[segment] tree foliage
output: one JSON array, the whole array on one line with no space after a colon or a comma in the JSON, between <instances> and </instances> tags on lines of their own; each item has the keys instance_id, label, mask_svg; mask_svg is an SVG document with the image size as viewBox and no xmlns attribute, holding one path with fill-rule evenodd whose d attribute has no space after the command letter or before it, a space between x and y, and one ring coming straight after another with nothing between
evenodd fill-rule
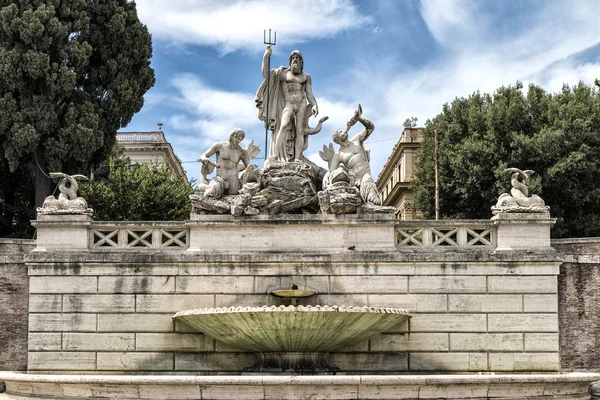
<instances>
[{"instance_id":1,"label":"tree foliage","mask_svg":"<svg viewBox=\"0 0 600 400\"><path fill-rule=\"evenodd\" d=\"M114 146L116 130L127 125L133 116L143 106L143 95L154 83L154 73L148 62L152 54L151 39L146 27L139 22L134 2L125 0L0 0L0 173L8 184L0 199L0 236L4 235L21 217L21 205L27 203L33 209L33 197L24 200L23 195L32 195L20 189L22 185L33 186L35 166L55 172L84 173L105 160Z\"/></svg>"},{"instance_id":2,"label":"tree foliage","mask_svg":"<svg viewBox=\"0 0 600 400\"><path fill-rule=\"evenodd\" d=\"M600 235L600 152L600 95L595 87L580 83L575 87L564 86L561 92L552 94L533 84L525 91L519 81L515 86L500 87L493 95L477 92L466 98L457 98L450 104L445 104L441 113L426 123L422 148L413 185L417 206L429 217L435 214L434 203L434 134L437 129L439 144L439 163L440 215L446 218L490 218L490 207L495 204L499 194L510 191L510 175L503 170L508 167L534 170L536 174L530 184L532 193L539 194L550 207L551 215L559 220L553 230L553 237L575 237Z\"/></svg>"},{"instance_id":3,"label":"tree foliage","mask_svg":"<svg viewBox=\"0 0 600 400\"><path fill-rule=\"evenodd\" d=\"M403 124L404 128L411 129L416 127L417 126L418 118L413 116L406 119Z\"/></svg>"},{"instance_id":4,"label":"tree foliage","mask_svg":"<svg viewBox=\"0 0 600 400\"><path fill-rule=\"evenodd\" d=\"M165 165L159 166L152 164L131 164L129 158L124 156L122 150L118 150L108 159L108 168L102 168L98 170L100 176L89 182L80 184L79 195L85 199L95 212L93 218L102 221L151 221L184 220L189 219L191 204L189 197L193 192L192 184L186 182L183 177L174 177L169 167Z\"/></svg>"}]
</instances>

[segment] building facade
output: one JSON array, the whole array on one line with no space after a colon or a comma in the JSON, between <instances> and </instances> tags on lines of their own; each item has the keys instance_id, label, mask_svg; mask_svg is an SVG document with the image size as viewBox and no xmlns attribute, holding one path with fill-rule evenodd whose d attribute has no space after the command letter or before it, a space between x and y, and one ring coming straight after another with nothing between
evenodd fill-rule
<instances>
[{"instance_id":1,"label":"building facade","mask_svg":"<svg viewBox=\"0 0 600 400\"><path fill-rule=\"evenodd\" d=\"M423 138L423 128L405 128L399 140L394 147L376 182L378 190L381 194L383 205L396 207L396 218L403 220L412 220L421 217L422 213L415 208L414 195L411 186L419 151Z\"/></svg>"},{"instance_id":2,"label":"building facade","mask_svg":"<svg viewBox=\"0 0 600 400\"><path fill-rule=\"evenodd\" d=\"M158 124L158 131L148 132L121 132L117 133L117 143L125 148L124 154L131 159L132 164L138 164L151 163L160 167L165 163L172 171L174 176L183 176L187 183L188 180L180 161L176 156L170 143L165 138L162 128L162 124Z\"/></svg>"}]
</instances>

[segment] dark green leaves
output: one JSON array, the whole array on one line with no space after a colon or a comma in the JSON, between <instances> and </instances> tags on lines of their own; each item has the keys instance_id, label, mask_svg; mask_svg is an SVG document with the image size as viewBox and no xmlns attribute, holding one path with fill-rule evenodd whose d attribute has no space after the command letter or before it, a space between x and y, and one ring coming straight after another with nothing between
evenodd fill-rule
<instances>
[{"instance_id":1,"label":"dark green leaves","mask_svg":"<svg viewBox=\"0 0 600 400\"><path fill-rule=\"evenodd\" d=\"M503 172L506 167L516 167L535 171L530 187L532 193L540 195L551 208L551 215L560 219L552 232L555 237L600 235L600 190L596 189L600 178L600 97L596 88L581 83L574 87L565 86L559 94L549 94L541 88L531 84L525 93L518 81L515 86L501 87L493 95L476 93L466 98L458 98L443 107L443 112L427 123L422 150L414 183L417 204L430 218L434 213L433 134L436 128L439 136L440 205L442 218L491 218L490 207L495 204L499 194L510 191L509 175Z\"/></svg>"},{"instance_id":2,"label":"dark green leaves","mask_svg":"<svg viewBox=\"0 0 600 400\"><path fill-rule=\"evenodd\" d=\"M90 1L86 0L2 0L0 4L0 159L0 174L16 174L19 168L32 165L36 151L42 167L71 174L84 173L94 166L105 162L115 142L116 130L125 126L143 105L143 95L154 83L154 73L150 65L152 50L150 34L138 18L134 3L127 0ZM0 200L0 218L5 218L1 207L8 207L6 199L14 200L11 194ZM22 181L22 185L34 185L33 177L28 181Z\"/></svg>"}]
</instances>

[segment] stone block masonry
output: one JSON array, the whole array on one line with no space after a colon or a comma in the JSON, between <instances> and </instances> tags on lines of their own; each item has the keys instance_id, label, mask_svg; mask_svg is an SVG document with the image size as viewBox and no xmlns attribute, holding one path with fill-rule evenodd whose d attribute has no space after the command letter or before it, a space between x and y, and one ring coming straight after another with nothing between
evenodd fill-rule
<instances>
[{"instance_id":1,"label":"stone block masonry","mask_svg":"<svg viewBox=\"0 0 600 400\"><path fill-rule=\"evenodd\" d=\"M29 273L34 286L30 298L28 371L33 372L50 372L120 373L128 371L151 373L238 373L253 363L254 356L222 345L199 333L192 333L184 326L176 326L171 317L176 311L205 307L274 304L267 292L295 282L305 289L320 288L316 298L300 300L305 304L341 304L349 306L384 306L405 308L414 315L410 322L332 355L332 363L346 373L453 372L517 371L534 372L559 370L558 323L555 286L559 263L551 257L529 254L526 262L520 257L489 254L459 254L449 264L432 254L389 252L380 254L349 252L341 254L278 254L211 255L209 262L196 254L154 255L151 260L138 252L120 253L120 262L102 260L102 254L93 254L94 262L88 261L90 254L74 253L60 255L36 254L29 259Z\"/></svg>"},{"instance_id":2,"label":"stone block masonry","mask_svg":"<svg viewBox=\"0 0 600 400\"><path fill-rule=\"evenodd\" d=\"M236 374L253 364L256 355L231 348L173 322L173 313L186 309L280 304L268 292L297 284L299 288L318 291L315 297L298 300L298 304L390 307L407 309L413 316L410 321L364 341L332 353L329 361L343 373L358 374L441 372L559 372L557 282L560 260L552 249L514 250L495 252L493 248L459 250L452 248L431 249L397 247L393 227L386 223L376 235L377 246L365 248L348 248L348 238L358 238L360 243L372 244L369 238L360 236L364 229L362 222L327 219L327 235L344 237L343 246L322 245L314 250L285 251L271 248L274 244L291 245L282 238L269 238L269 248L259 252L257 241L244 251L243 241L231 252L226 252L227 244L205 243L206 251L192 242L189 249L163 250L117 249L77 249L33 252L27 258L30 281L29 347L28 368L29 372L88 373L178 373ZM284 232L293 230L295 239L308 241L316 230L303 215L296 221L287 217ZM260 225L260 235L278 232L278 224L268 220L251 222ZM190 223L192 241L204 227L200 220ZM253 226L244 226L241 232L253 233ZM229 220L228 231L233 232L234 223Z\"/></svg>"}]
</instances>

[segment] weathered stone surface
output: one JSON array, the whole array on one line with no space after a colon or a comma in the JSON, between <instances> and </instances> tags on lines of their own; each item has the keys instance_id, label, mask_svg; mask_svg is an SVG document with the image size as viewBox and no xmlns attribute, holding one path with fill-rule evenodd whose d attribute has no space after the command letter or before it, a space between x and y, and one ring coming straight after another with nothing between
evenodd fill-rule
<instances>
[{"instance_id":1,"label":"weathered stone surface","mask_svg":"<svg viewBox=\"0 0 600 400\"><path fill-rule=\"evenodd\" d=\"M434 353L416 352L411 354L409 366L411 371L462 371L466 372L471 371L487 371L487 353L461 353L457 352L447 353Z\"/></svg>"},{"instance_id":2,"label":"weathered stone surface","mask_svg":"<svg viewBox=\"0 0 600 400\"><path fill-rule=\"evenodd\" d=\"M61 314L55 313L39 314L29 313L29 332L92 332L96 331L97 318L97 314L89 314L75 313Z\"/></svg>"},{"instance_id":3,"label":"weathered stone surface","mask_svg":"<svg viewBox=\"0 0 600 400\"><path fill-rule=\"evenodd\" d=\"M588 389L590 383L600 378L599 374L545 374L453 375L389 375L379 376L367 375L307 376L155 376L141 375L137 376L85 375L80 376L0 373L0 380L6 381L10 395L0 395L12 399L49 399L64 398L75 399L94 398L163 400L168 399L282 399L333 398L337 399L372 400L376 399L399 400L430 399L493 400L523 399L534 400L583 400L591 398ZM594 397L597 393L597 385L593 384L591 393ZM373 363L364 364L370 367Z\"/></svg>"},{"instance_id":4,"label":"weathered stone surface","mask_svg":"<svg viewBox=\"0 0 600 400\"><path fill-rule=\"evenodd\" d=\"M173 370L174 364L174 357L173 353L141 352L112 352L108 353L98 352L97 359L98 370L115 371L165 371Z\"/></svg>"},{"instance_id":5,"label":"weathered stone surface","mask_svg":"<svg viewBox=\"0 0 600 400\"><path fill-rule=\"evenodd\" d=\"M30 332L28 340L28 351L60 351L62 348L62 333L36 333Z\"/></svg>"},{"instance_id":6,"label":"weathered stone surface","mask_svg":"<svg viewBox=\"0 0 600 400\"><path fill-rule=\"evenodd\" d=\"M96 370L96 353L92 352L30 352L28 359L28 370Z\"/></svg>"},{"instance_id":7,"label":"weathered stone surface","mask_svg":"<svg viewBox=\"0 0 600 400\"><path fill-rule=\"evenodd\" d=\"M135 336L136 351L157 352L165 351L178 352L189 352L214 351L214 341L202 334L196 332L187 334L181 333L136 333Z\"/></svg>"},{"instance_id":8,"label":"weathered stone surface","mask_svg":"<svg viewBox=\"0 0 600 400\"><path fill-rule=\"evenodd\" d=\"M113 332L117 333L122 332L173 332L174 328L174 324L170 314L98 314L98 332Z\"/></svg>"},{"instance_id":9,"label":"weathered stone surface","mask_svg":"<svg viewBox=\"0 0 600 400\"><path fill-rule=\"evenodd\" d=\"M322 306L293 306L271 307L208 308L182 311L176 314L173 318L191 326L203 333L232 347L248 351L277 353L286 352L328 352L360 341L392 327L409 318L405 310L386 308Z\"/></svg>"},{"instance_id":10,"label":"weathered stone surface","mask_svg":"<svg viewBox=\"0 0 600 400\"><path fill-rule=\"evenodd\" d=\"M338 182L325 189L318 194L320 210L324 214L351 214L359 212L362 201L357 186L351 186L345 182Z\"/></svg>"},{"instance_id":11,"label":"weathered stone surface","mask_svg":"<svg viewBox=\"0 0 600 400\"><path fill-rule=\"evenodd\" d=\"M94 276L49 276L45 277L30 277L30 293L96 293L98 289L98 278Z\"/></svg>"},{"instance_id":12,"label":"weathered stone surface","mask_svg":"<svg viewBox=\"0 0 600 400\"><path fill-rule=\"evenodd\" d=\"M486 289L487 281L485 276L414 276L409 278L409 288L412 293L485 293Z\"/></svg>"},{"instance_id":13,"label":"weathered stone surface","mask_svg":"<svg viewBox=\"0 0 600 400\"><path fill-rule=\"evenodd\" d=\"M136 346L135 334L131 333L64 333L62 339L62 346L63 350L68 351L134 351Z\"/></svg>"},{"instance_id":14,"label":"weathered stone surface","mask_svg":"<svg viewBox=\"0 0 600 400\"><path fill-rule=\"evenodd\" d=\"M488 278L488 293L557 293L557 276L531 276L527 277L521 276L492 276Z\"/></svg>"},{"instance_id":15,"label":"weathered stone surface","mask_svg":"<svg viewBox=\"0 0 600 400\"><path fill-rule=\"evenodd\" d=\"M490 353L489 360L491 370L498 371L557 371L558 369L559 354L556 351L551 353Z\"/></svg>"},{"instance_id":16,"label":"weathered stone surface","mask_svg":"<svg viewBox=\"0 0 600 400\"><path fill-rule=\"evenodd\" d=\"M490 314L488 317L488 328L490 332L558 332L558 315L554 313L552 314Z\"/></svg>"},{"instance_id":17,"label":"weathered stone surface","mask_svg":"<svg viewBox=\"0 0 600 400\"><path fill-rule=\"evenodd\" d=\"M0 370L22 371L26 369L27 364L28 320L28 292L29 286L27 272L27 267L24 261L25 255L35 248L35 242L31 240L15 239L0 239L0 352ZM52 311L57 308L51 307Z\"/></svg>"},{"instance_id":18,"label":"weathered stone surface","mask_svg":"<svg viewBox=\"0 0 600 400\"><path fill-rule=\"evenodd\" d=\"M448 311L453 312L460 312L464 313L473 312L519 312L523 311L523 296L515 294L511 295L479 294L450 294L448 297Z\"/></svg>"},{"instance_id":19,"label":"weathered stone surface","mask_svg":"<svg viewBox=\"0 0 600 400\"><path fill-rule=\"evenodd\" d=\"M563 254L565 261L561 266L558 282L558 306L560 318L560 347L561 369L568 371L595 371L600 370L600 359L597 355L600 348L600 238L577 238L552 240L552 245ZM596 384L596 394L600 400L600 384Z\"/></svg>"},{"instance_id":20,"label":"weathered stone surface","mask_svg":"<svg viewBox=\"0 0 600 400\"><path fill-rule=\"evenodd\" d=\"M135 312L135 295L106 295L95 294L91 295L63 295L63 312L100 313L131 312Z\"/></svg>"},{"instance_id":21,"label":"weathered stone surface","mask_svg":"<svg viewBox=\"0 0 600 400\"><path fill-rule=\"evenodd\" d=\"M486 314L420 314L418 318L411 319L411 332L485 332L487 329Z\"/></svg>"},{"instance_id":22,"label":"weathered stone surface","mask_svg":"<svg viewBox=\"0 0 600 400\"><path fill-rule=\"evenodd\" d=\"M407 352L416 350L421 351L438 351L442 352L450 350L448 335L447 333L410 333L408 334L382 334L375 337L370 340L370 347L371 351L400 351Z\"/></svg>"},{"instance_id":23,"label":"weathered stone surface","mask_svg":"<svg viewBox=\"0 0 600 400\"><path fill-rule=\"evenodd\" d=\"M500 334L484 333L450 333L450 351L523 351L523 333L504 333Z\"/></svg>"},{"instance_id":24,"label":"weathered stone surface","mask_svg":"<svg viewBox=\"0 0 600 400\"><path fill-rule=\"evenodd\" d=\"M559 352L559 337L558 333L524 333L524 350L528 352Z\"/></svg>"},{"instance_id":25,"label":"weathered stone surface","mask_svg":"<svg viewBox=\"0 0 600 400\"><path fill-rule=\"evenodd\" d=\"M303 209L314 212L317 210L318 205L316 183L317 176L313 167L308 164L299 162L297 163L275 164L265 169L263 180L263 190L256 196L268 199L269 203L280 201L277 207L272 207L269 213L289 213L298 212Z\"/></svg>"}]
</instances>

